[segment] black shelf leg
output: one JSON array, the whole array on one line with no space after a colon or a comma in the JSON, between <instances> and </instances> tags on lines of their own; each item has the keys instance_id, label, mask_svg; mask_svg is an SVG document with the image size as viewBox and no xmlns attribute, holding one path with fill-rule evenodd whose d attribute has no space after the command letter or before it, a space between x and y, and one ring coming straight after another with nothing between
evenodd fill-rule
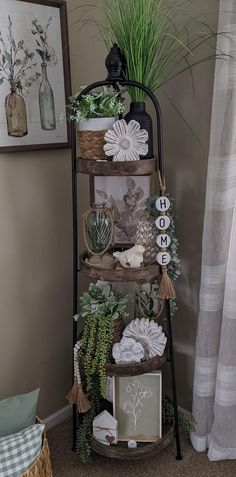
<instances>
[{"instance_id":1,"label":"black shelf leg","mask_svg":"<svg viewBox=\"0 0 236 477\"><path fill-rule=\"evenodd\" d=\"M178 460L182 460L181 450L180 437L179 429L178 408L177 397L176 386L175 369L174 354L173 343L172 326L171 319L170 300L166 300L166 310L167 322L168 342L169 352L171 372L172 383L173 405L174 409L175 427L176 450L177 451L176 458Z\"/></svg>"}]
</instances>

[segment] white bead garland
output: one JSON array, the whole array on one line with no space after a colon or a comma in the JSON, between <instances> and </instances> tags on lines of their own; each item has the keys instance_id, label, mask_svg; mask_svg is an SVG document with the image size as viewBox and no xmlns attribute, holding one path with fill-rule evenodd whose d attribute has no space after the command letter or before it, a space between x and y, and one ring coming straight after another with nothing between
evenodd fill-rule
<instances>
[{"instance_id":1,"label":"white bead garland","mask_svg":"<svg viewBox=\"0 0 236 477\"><path fill-rule=\"evenodd\" d=\"M81 382L81 379L79 366L78 359L78 354L80 350L81 346L81 342L80 340L75 344L73 352L74 358L74 377L78 384L82 383Z\"/></svg>"}]
</instances>

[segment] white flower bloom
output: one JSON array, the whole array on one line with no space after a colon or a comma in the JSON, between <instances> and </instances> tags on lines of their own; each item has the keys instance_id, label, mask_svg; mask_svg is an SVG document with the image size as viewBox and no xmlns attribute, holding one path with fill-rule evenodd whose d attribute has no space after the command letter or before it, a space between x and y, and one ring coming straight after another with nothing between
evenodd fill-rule
<instances>
[{"instance_id":1,"label":"white flower bloom","mask_svg":"<svg viewBox=\"0 0 236 477\"><path fill-rule=\"evenodd\" d=\"M55 51L52 47L48 46L46 49L46 58L48 62L49 66L54 66L58 63L58 59L56 55Z\"/></svg>"},{"instance_id":2,"label":"white flower bloom","mask_svg":"<svg viewBox=\"0 0 236 477\"><path fill-rule=\"evenodd\" d=\"M112 350L113 359L114 358L116 363L122 364L127 363L139 363L144 357L144 350L142 345L131 338L125 338L123 337L119 343L115 343Z\"/></svg>"},{"instance_id":3,"label":"white flower bloom","mask_svg":"<svg viewBox=\"0 0 236 477\"><path fill-rule=\"evenodd\" d=\"M25 77L21 77L19 82L21 90L21 92L23 96L27 96L29 92L30 83L28 79Z\"/></svg>"},{"instance_id":4,"label":"white flower bloom","mask_svg":"<svg viewBox=\"0 0 236 477\"><path fill-rule=\"evenodd\" d=\"M112 130L108 130L105 135L105 139L106 143L104 146L105 155L109 156L113 156L113 161L136 161L140 159L140 156L145 156L148 152L148 146L146 143L148 140L148 133L145 129L140 129L140 125L136 120L132 120L127 124L125 120L123 119L115 122Z\"/></svg>"}]
</instances>

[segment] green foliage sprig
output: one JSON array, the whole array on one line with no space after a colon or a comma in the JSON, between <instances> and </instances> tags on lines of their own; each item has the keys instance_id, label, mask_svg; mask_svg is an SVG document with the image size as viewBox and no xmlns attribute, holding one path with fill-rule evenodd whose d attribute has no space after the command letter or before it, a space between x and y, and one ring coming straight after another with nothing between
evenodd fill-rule
<instances>
[{"instance_id":1,"label":"green foliage sprig","mask_svg":"<svg viewBox=\"0 0 236 477\"><path fill-rule=\"evenodd\" d=\"M121 316L127 316L126 309L128 296L124 296L115 290L113 291L110 284L106 282L98 281L96 285L92 283L89 287L88 291L84 293L81 299L81 317L85 318L85 322L81 342L81 347L79 355L79 359L83 359L85 372L86 390L89 394L92 390L94 377L98 371L99 376L100 390L100 395L105 398L106 392L106 365L108 361L111 348L113 329L113 321Z\"/></svg>"},{"instance_id":2,"label":"green foliage sprig","mask_svg":"<svg viewBox=\"0 0 236 477\"><path fill-rule=\"evenodd\" d=\"M119 92L103 87L101 92L96 90L86 95L83 95L80 101L77 100L78 93L75 95L69 98L70 102L68 106L68 117L70 120L74 120L78 122L82 120L93 118L101 118L117 116L125 111L124 101Z\"/></svg>"},{"instance_id":3,"label":"green foliage sprig","mask_svg":"<svg viewBox=\"0 0 236 477\"><path fill-rule=\"evenodd\" d=\"M174 411L173 402L169 396L165 395L163 399L162 406L162 419L163 423L172 425L174 422ZM193 421L189 418L181 411L179 411L178 414L179 425L181 430L186 432L193 431L195 428Z\"/></svg>"}]
</instances>

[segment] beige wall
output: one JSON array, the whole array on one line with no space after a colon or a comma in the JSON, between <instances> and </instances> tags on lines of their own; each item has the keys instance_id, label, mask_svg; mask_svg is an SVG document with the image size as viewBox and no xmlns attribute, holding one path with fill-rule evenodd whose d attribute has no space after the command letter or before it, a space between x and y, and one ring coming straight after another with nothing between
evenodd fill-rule
<instances>
[{"instance_id":1,"label":"beige wall","mask_svg":"<svg viewBox=\"0 0 236 477\"><path fill-rule=\"evenodd\" d=\"M66 405L65 396L71 384L71 342L72 320L71 293L71 176L69 151L49 151L45 152L6 154L0 156L0 398L41 386L40 414L44 417ZM195 98L191 95L190 82L186 75L168 85L168 91L200 137L205 150L205 156L195 140L170 106L162 99L165 129L165 148L167 164L167 176L169 188L175 197L178 217L177 230L180 239L183 274L178 284L178 312L174 323L177 353L177 377L181 405L190 408L194 347L197 319L202 225L207 151L208 147L213 77L213 65L207 64L196 70L196 85ZM69 13L72 81L73 92L83 85L105 76L104 61L106 52L103 43L99 40L95 28L87 24L80 32L78 25L73 24L79 12ZM88 205L88 181L84 177L79 179L80 195L80 214ZM205 11L217 11L218 0L199 1L192 7L195 14ZM69 9L87 2L79 0L68 0ZM81 289L88 282L81 277Z\"/></svg>"}]
</instances>

